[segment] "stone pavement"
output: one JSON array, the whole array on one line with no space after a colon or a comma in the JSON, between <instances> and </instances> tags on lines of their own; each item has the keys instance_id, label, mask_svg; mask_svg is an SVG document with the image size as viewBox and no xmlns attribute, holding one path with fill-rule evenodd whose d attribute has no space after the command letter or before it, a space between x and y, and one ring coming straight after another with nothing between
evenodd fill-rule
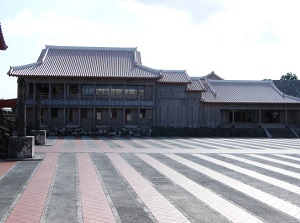
<instances>
[{"instance_id":1,"label":"stone pavement","mask_svg":"<svg viewBox=\"0 0 300 223\"><path fill-rule=\"evenodd\" d=\"M81 136L83 137L48 137L46 146L35 146L36 159L20 161L0 161L0 222L15 223L48 222L52 223L81 222L219 222L300 222L300 139L290 139L182 138L141 138L95 137Z\"/></svg>"}]
</instances>

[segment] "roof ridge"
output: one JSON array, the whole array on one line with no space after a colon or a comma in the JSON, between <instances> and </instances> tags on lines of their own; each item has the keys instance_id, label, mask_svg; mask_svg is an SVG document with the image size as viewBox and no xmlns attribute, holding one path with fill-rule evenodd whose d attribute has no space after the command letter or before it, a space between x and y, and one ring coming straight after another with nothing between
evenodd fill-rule
<instances>
[{"instance_id":1,"label":"roof ridge","mask_svg":"<svg viewBox=\"0 0 300 223\"><path fill-rule=\"evenodd\" d=\"M213 92L211 93L215 96L213 97L216 97L217 93L213 87L210 83L210 81L213 81L210 79L205 78L205 82L206 82L210 92Z\"/></svg>"},{"instance_id":2,"label":"roof ridge","mask_svg":"<svg viewBox=\"0 0 300 223\"><path fill-rule=\"evenodd\" d=\"M171 72L169 73L174 72L182 72L186 73L186 70L173 70L165 69L167 70L161 69L161 72L168 72L166 73Z\"/></svg>"},{"instance_id":3,"label":"roof ridge","mask_svg":"<svg viewBox=\"0 0 300 223\"><path fill-rule=\"evenodd\" d=\"M48 49L58 49L75 50L99 50L116 51L130 51L135 52L137 51L137 47L100 47L82 46L67 46L49 45L45 45L45 48Z\"/></svg>"},{"instance_id":4,"label":"roof ridge","mask_svg":"<svg viewBox=\"0 0 300 223\"><path fill-rule=\"evenodd\" d=\"M232 84L232 82L237 83L272 83L272 80L219 80L209 79L210 82L220 82L224 83L228 82L227 83L231 82Z\"/></svg>"}]
</instances>

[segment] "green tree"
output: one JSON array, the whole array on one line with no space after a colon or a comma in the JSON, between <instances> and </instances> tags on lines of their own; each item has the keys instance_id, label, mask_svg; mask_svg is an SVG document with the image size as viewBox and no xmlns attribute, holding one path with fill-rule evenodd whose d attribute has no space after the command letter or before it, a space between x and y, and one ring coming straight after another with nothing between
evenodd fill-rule
<instances>
[{"instance_id":1,"label":"green tree","mask_svg":"<svg viewBox=\"0 0 300 223\"><path fill-rule=\"evenodd\" d=\"M293 72L289 72L285 75L282 75L280 80L298 80L298 79L297 75L292 73Z\"/></svg>"}]
</instances>

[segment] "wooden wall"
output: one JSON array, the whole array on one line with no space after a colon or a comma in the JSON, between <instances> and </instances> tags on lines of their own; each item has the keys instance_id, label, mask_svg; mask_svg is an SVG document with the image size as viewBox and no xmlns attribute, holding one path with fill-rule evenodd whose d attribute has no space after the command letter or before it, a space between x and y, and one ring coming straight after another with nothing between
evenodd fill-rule
<instances>
[{"instance_id":1,"label":"wooden wall","mask_svg":"<svg viewBox=\"0 0 300 223\"><path fill-rule=\"evenodd\" d=\"M155 126L168 127L190 127L192 128L200 126L200 121L201 119L199 115L201 92L186 92L186 84L182 85L160 84L156 86L156 119Z\"/></svg>"}]
</instances>

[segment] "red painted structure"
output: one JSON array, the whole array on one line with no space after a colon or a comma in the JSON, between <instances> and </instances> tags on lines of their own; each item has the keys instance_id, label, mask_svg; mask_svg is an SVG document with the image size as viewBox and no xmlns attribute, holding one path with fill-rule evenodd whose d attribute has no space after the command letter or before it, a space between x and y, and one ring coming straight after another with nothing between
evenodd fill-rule
<instances>
[{"instance_id":1,"label":"red painted structure","mask_svg":"<svg viewBox=\"0 0 300 223\"><path fill-rule=\"evenodd\" d=\"M8 47L5 42L4 39L1 27L1 22L0 24L0 50L6 50Z\"/></svg>"},{"instance_id":2,"label":"red painted structure","mask_svg":"<svg viewBox=\"0 0 300 223\"><path fill-rule=\"evenodd\" d=\"M0 100L0 108L16 108L17 104L17 99L8 99L4 100Z\"/></svg>"}]
</instances>

